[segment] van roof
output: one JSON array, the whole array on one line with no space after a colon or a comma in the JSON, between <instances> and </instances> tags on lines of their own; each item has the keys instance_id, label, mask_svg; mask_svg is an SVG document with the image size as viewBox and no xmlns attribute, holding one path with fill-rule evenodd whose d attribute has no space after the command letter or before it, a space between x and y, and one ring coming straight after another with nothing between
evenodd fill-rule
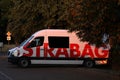
<instances>
[{"instance_id":1,"label":"van roof","mask_svg":"<svg viewBox=\"0 0 120 80\"><path fill-rule=\"evenodd\" d=\"M40 30L34 33L33 36L46 36L44 35L53 36L64 36L68 35L68 30L62 29L43 29L45 30Z\"/></svg>"}]
</instances>

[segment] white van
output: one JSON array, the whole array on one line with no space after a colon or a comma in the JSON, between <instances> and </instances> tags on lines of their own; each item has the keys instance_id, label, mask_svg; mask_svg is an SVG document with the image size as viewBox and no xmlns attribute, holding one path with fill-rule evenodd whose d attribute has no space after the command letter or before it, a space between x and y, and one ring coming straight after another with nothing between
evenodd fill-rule
<instances>
[{"instance_id":1,"label":"white van","mask_svg":"<svg viewBox=\"0 0 120 80\"><path fill-rule=\"evenodd\" d=\"M10 52L12 52L8 57L8 61L12 63L16 63L22 67L27 67L31 64L75 64L80 65L82 64L88 67L93 67L95 65L103 64L107 64L108 60L109 53L109 49L107 48L102 47L98 48L97 47L93 45L89 45L88 42L79 41L81 40L77 37L75 32L70 33L68 30L52 29L44 29L46 30L41 30L35 33L29 38L23 42L20 46L14 49L15 50Z\"/></svg>"}]
</instances>

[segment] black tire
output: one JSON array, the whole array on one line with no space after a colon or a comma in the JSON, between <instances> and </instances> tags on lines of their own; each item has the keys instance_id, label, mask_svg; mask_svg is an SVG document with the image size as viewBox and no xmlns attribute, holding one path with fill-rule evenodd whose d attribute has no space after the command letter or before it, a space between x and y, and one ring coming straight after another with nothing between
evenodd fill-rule
<instances>
[{"instance_id":1,"label":"black tire","mask_svg":"<svg viewBox=\"0 0 120 80\"><path fill-rule=\"evenodd\" d=\"M21 58L18 63L19 66L23 68L25 68L29 66L30 65L30 61L26 58Z\"/></svg>"},{"instance_id":2,"label":"black tire","mask_svg":"<svg viewBox=\"0 0 120 80\"><path fill-rule=\"evenodd\" d=\"M91 60L85 60L84 62L84 66L90 68L94 67L95 65L95 61Z\"/></svg>"}]
</instances>

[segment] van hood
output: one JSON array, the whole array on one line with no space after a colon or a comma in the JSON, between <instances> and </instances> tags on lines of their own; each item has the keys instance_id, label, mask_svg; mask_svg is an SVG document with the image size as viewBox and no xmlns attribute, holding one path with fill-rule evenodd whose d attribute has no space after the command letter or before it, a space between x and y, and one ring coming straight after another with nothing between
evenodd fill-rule
<instances>
[{"instance_id":1,"label":"van hood","mask_svg":"<svg viewBox=\"0 0 120 80\"><path fill-rule=\"evenodd\" d=\"M14 47L14 48L7 50L10 52L11 52L17 49L19 47Z\"/></svg>"}]
</instances>

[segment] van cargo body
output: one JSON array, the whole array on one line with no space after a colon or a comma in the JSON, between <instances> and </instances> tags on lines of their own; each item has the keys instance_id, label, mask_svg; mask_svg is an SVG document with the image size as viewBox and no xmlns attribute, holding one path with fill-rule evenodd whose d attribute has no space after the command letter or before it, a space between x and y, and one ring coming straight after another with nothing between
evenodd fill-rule
<instances>
[{"instance_id":1,"label":"van cargo body","mask_svg":"<svg viewBox=\"0 0 120 80\"><path fill-rule=\"evenodd\" d=\"M75 32L68 32L68 30L52 29L44 29L46 30L41 30L35 33L29 38L26 40L18 47L13 51L10 52L13 52L9 55L8 60L9 62L16 63L22 67L27 67L31 64L75 64L80 65L82 64L88 67L93 67L95 65L107 64L108 60L109 53L109 49L107 48L101 47L97 48L95 45L91 45L86 42L81 41L80 38L78 38Z\"/></svg>"}]
</instances>

